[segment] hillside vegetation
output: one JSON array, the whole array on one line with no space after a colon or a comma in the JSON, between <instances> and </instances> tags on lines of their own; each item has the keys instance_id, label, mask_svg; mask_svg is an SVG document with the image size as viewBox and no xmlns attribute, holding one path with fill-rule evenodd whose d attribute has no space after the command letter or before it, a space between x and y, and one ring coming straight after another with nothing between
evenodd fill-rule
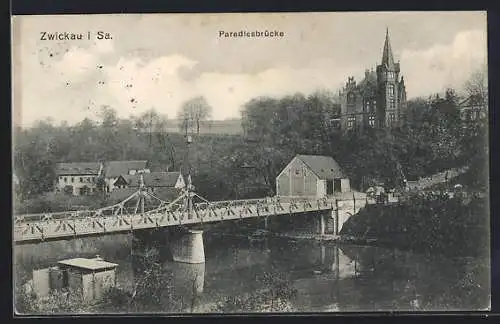
<instances>
[{"instance_id":1,"label":"hillside vegetation","mask_svg":"<svg viewBox=\"0 0 500 324\"><path fill-rule=\"evenodd\" d=\"M154 110L125 119L118 118L113 107L103 107L100 120L85 119L76 125L55 124L49 120L40 121L30 129L14 128L14 171L20 183L15 188L15 205L20 206L27 201L46 199L44 193L52 191L55 177L55 162L117 160L148 160L150 169L158 171L186 169L189 160L197 192L209 200L261 197L274 194L276 176L296 154L315 154L332 156L345 170L355 188L362 190L375 183L382 182L391 187L402 185L402 174L408 178L423 177L449 169L469 166L470 180L487 184L487 120L461 121L456 92L450 89L443 95L409 101L405 125L392 131L369 129L364 132L342 134L330 123L340 112L334 96L322 90L307 96L299 93L281 98L259 97L251 100L243 107L241 120L242 134L203 134L201 130L205 119L197 119L176 132L169 131L167 118ZM187 158L184 134L181 130L191 133L194 139ZM193 115L189 105L184 107L179 116L186 118ZM199 115L206 119L207 113Z\"/></svg>"}]
</instances>

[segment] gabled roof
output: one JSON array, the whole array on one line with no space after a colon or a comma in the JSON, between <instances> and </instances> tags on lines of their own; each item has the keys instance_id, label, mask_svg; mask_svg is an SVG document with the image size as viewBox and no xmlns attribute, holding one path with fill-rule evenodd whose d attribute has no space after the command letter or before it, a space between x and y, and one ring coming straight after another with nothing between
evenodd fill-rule
<instances>
[{"instance_id":1,"label":"gabled roof","mask_svg":"<svg viewBox=\"0 0 500 324\"><path fill-rule=\"evenodd\" d=\"M68 163L56 163L56 175L97 175L100 168L100 162L70 162ZM109 161L105 162L105 169L106 177L116 177L122 174L128 174L129 170L141 170L146 168L147 164L146 160L137 161L131 160L133 161Z\"/></svg>"},{"instance_id":2,"label":"gabled roof","mask_svg":"<svg viewBox=\"0 0 500 324\"><path fill-rule=\"evenodd\" d=\"M328 156L312 155L297 155L296 157L306 164L320 179L327 180L331 180L341 178L346 178L345 174L338 164L333 158Z\"/></svg>"},{"instance_id":3,"label":"gabled roof","mask_svg":"<svg viewBox=\"0 0 500 324\"><path fill-rule=\"evenodd\" d=\"M99 168L99 163L95 162L72 162L68 163L56 163L56 175L97 175Z\"/></svg>"},{"instance_id":4,"label":"gabled roof","mask_svg":"<svg viewBox=\"0 0 500 324\"><path fill-rule=\"evenodd\" d=\"M180 175L180 172L152 172L150 173L146 173L142 174L144 181L144 185L147 187L174 187ZM140 183L140 173L135 175L122 175L125 180L126 180L129 187L139 187Z\"/></svg>"},{"instance_id":5,"label":"gabled roof","mask_svg":"<svg viewBox=\"0 0 500 324\"><path fill-rule=\"evenodd\" d=\"M147 160L132 160L130 161L109 161L105 162L105 171L106 177L117 177L121 175L128 174L129 170L141 170L146 169L147 164Z\"/></svg>"}]
</instances>

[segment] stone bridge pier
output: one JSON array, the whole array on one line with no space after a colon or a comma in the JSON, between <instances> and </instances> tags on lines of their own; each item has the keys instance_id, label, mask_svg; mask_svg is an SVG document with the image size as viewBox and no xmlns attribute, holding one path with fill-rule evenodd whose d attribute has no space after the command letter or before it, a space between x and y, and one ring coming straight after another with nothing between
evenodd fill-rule
<instances>
[{"instance_id":1,"label":"stone bridge pier","mask_svg":"<svg viewBox=\"0 0 500 324\"><path fill-rule=\"evenodd\" d=\"M198 264L205 263L205 257L203 237L203 231L199 229L182 228L178 226L169 228L133 231L133 244L132 248L136 254L141 254L150 248L157 248L160 252L160 259L171 259L172 261L193 264Z\"/></svg>"},{"instance_id":2,"label":"stone bridge pier","mask_svg":"<svg viewBox=\"0 0 500 324\"><path fill-rule=\"evenodd\" d=\"M203 237L203 231L198 229L186 229L175 233L175 234L170 236L169 242L170 250L172 254L173 261L178 262L194 264L198 264L205 263L205 257Z\"/></svg>"}]
</instances>

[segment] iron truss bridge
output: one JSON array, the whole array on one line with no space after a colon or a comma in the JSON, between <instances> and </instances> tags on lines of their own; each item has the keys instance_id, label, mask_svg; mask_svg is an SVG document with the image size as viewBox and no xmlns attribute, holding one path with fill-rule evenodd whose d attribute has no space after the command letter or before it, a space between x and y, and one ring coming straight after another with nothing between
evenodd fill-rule
<instances>
[{"instance_id":1,"label":"iron truss bridge","mask_svg":"<svg viewBox=\"0 0 500 324\"><path fill-rule=\"evenodd\" d=\"M210 202L193 192L186 190L176 199L171 202L163 201L153 194L142 189L139 190L126 199L115 205L93 210L70 211L38 214L14 215L13 239L15 243L32 242L111 233L128 232L139 229L145 229L184 225L193 225L228 220L258 217L264 217L316 211L335 210L336 202L334 198L327 199L286 197L280 199L275 197L256 199L222 201Z\"/></svg>"}]
</instances>

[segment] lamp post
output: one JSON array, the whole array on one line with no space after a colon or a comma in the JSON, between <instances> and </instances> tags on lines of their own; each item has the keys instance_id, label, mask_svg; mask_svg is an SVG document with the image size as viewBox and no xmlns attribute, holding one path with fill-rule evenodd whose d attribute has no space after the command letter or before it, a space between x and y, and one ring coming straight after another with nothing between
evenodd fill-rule
<instances>
[{"instance_id":1,"label":"lamp post","mask_svg":"<svg viewBox=\"0 0 500 324\"><path fill-rule=\"evenodd\" d=\"M140 200L141 211L142 215L144 213L145 201L145 192L144 194L145 188L143 174L141 174L140 177L140 184L139 182L140 194L139 198Z\"/></svg>"},{"instance_id":2,"label":"lamp post","mask_svg":"<svg viewBox=\"0 0 500 324\"><path fill-rule=\"evenodd\" d=\"M192 192L194 188L193 188L191 176L191 166L189 160L190 146L192 142L192 138L191 135L186 135L186 153L185 166L187 170L187 177L186 192L187 190L186 204L188 215L188 219L192 219Z\"/></svg>"}]
</instances>

